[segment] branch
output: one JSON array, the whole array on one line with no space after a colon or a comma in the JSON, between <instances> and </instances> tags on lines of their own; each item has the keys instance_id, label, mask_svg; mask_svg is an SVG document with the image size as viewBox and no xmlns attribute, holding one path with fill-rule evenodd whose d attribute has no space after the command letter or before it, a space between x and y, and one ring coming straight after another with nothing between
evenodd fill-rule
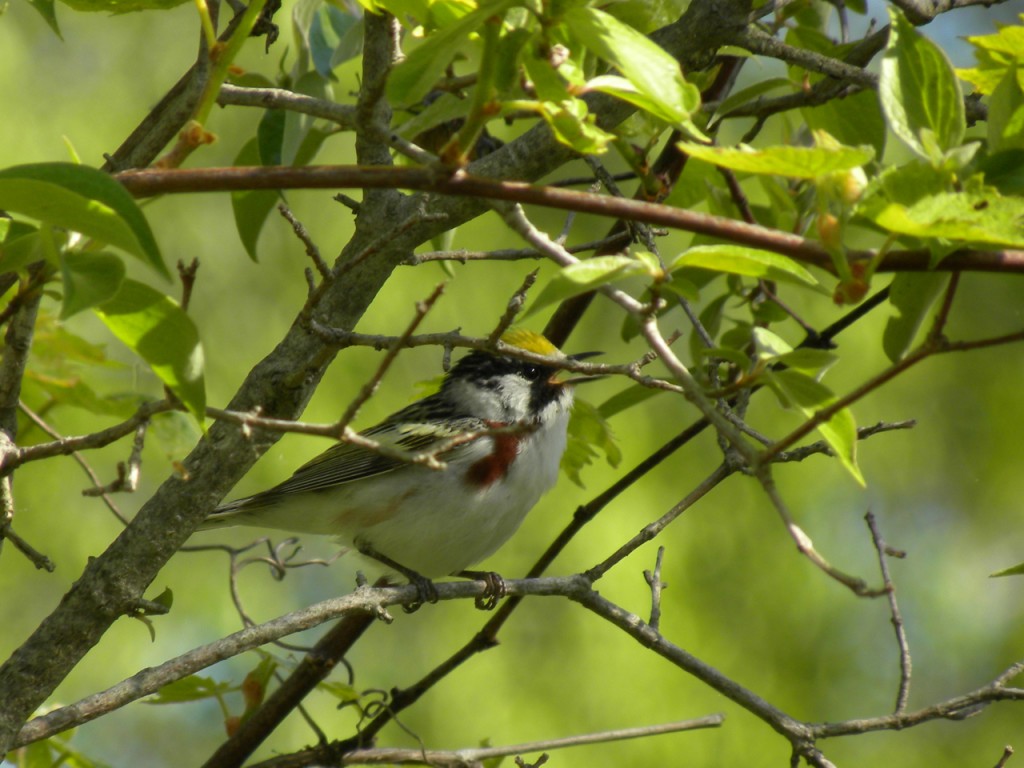
<instances>
[{"instance_id":1,"label":"branch","mask_svg":"<svg viewBox=\"0 0 1024 768\"><path fill-rule=\"evenodd\" d=\"M99 477L79 451L70 454L89 479L93 488L83 490L83 495L91 496L98 495L117 520L123 525L127 525L129 521L116 504L110 494L104 493L95 494L90 492L104 487ZM39 415L22 402L19 406L22 412L29 420L50 437L59 440L63 437Z\"/></svg>"},{"instance_id":2,"label":"branch","mask_svg":"<svg viewBox=\"0 0 1024 768\"><path fill-rule=\"evenodd\" d=\"M240 766L317 685L327 677L378 616L373 612L348 614L319 640L287 679L253 712L241 722L238 729L204 764L203 768L226 768Z\"/></svg>"},{"instance_id":3,"label":"branch","mask_svg":"<svg viewBox=\"0 0 1024 768\"><path fill-rule=\"evenodd\" d=\"M596 744L708 728L719 727L724 721L724 715L711 715L700 718L656 725L620 729L500 747L467 748L451 751L389 748L361 749L344 753L344 765L417 764L463 768L468 765L476 765L506 757L592 744ZM326 749L316 748L255 764L254 768L281 768L285 766L317 764L337 757L329 744Z\"/></svg>"},{"instance_id":4,"label":"branch","mask_svg":"<svg viewBox=\"0 0 1024 768\"><path fill-rule=\"evenodd\" d=\"M135 433L156 414L180 409L179 405L167 400L143 403L134 414L124 421L106 429L84 435L64 437L45 443L17 448L0 456L0 469L8 473L19 466L28 462L64 455L71 455L83 450L94 449L104 447L130 434Z\"/></svg>"},{"instance_id":5,"label":"branch","mask_svg":"<svg viewBox=\"0 0 1024 768\"><path fill-rule=\"evenodd\" d=\"M432 261L456 261L460 263L471 261L508 261L544 258L539 252L531 248L522 248L518 249L500 249L488 251L476 251L464 249L452 251L432 251L412 254L402 266L415 266ZM632 238L628 233L620 232L598 240L590 241L573 246L566 246L566 250L572 254L608 249L609 253L614 252L628 245Z\"/></svg>"},{"instance_id":6,"label":"branch","mask_svg":"<svg viewBox=\"0 0 1024 768\"><path fill-rule=\"evenodd\" d=\"M34 336L36 319L42 295L42 289L49 271L45 263L35 263L29 267L29 276L9 303L8 309L13 308L8 318L8 327L4 337L3 353L0 362L0 468L20 451L15 442L18 430L17 412L23 378ZM38 568L53 571L55 566L46 556L39 552L12 529L15 511L12 481L9 469L0 478L0 552L7 539Z\"/></svg>"},{"instance_id":7,"label":"branch","mask_svg":"<svg viewBox=\"0 0 1024 768\"><path fill-rule=\"evenodd\" d=\"M740 33L736 40L736 44L754 53L779 59L811 71L827 75L835 79L848 81L863 87L877 88L878 76L861 68L831 57L806 49L791 46L753 26Z\"/></svg>"},{"instance_id":8,"label":"branch","mask_svg":"<svg viewBox=\"0 0 1024 768\"><path fill-rule=\"evenodd\" d=\"M561 188L481 178L462 171L440 177L434 168L338 166L285 166L233 167L194 169L135 170L117 174L116 178L137 197L165 194L263 189L336 189L340 188L393 189L405 188L479 199L508 201L629 220L670 227L780 253L832 272L832 258L818 242L796 235L718 216L632 199L605 196ZM1024 273L1024 251L961 248L947 256L934 268L949 271L980 271ZM888 251L877 271L925 271L931 269L931 254L926 248ZM869 260L877 256L875 250L847 250L848 261Z\"/></svg>"},{"instance_id":9,"label":"branch","mask_svg":"<svg viewBox=\"0 0 1024 768\"><path fill-rule=\"evenodd\" d=\"M879 565L888 599L892 623L895 631L899 655L900 677L896 699L895 710L897 714L905 712L909 697L912 667L912 660L903 620L896 598L896 590L890 575L888 564L888 557L905 557L905 553L888 547L882 537L873 513L869 510L865 516L879 560Z\"/></svg>"},{"instance_id":10,"label":"branch","mask_svg":"<svg viewBox=\"0 0 1024 768\"><path fill-rule=\"evenodd\" d=\"M904 13L909 21L916 26L921 26L929 23L941 14L957 9L981 5L987 8L1007 1L1005 0L893 0L893 4L900 8Z\"/></svg>"},{"instance_id":11,"label":"branch","mask_svg":"<svg viewBox=\"0 0 1024 768\"><path fill-rule=\"evenodd\" d=\"M354 129L356 118L356 108L327 100L319 99L299 93L279 88L264 88L240 87L225 83L221 86L217 101L222 106L232 105L286 110L328 120L345 129Z\"/></svg>"},{"instance_id":12,"label":"branch","mask_svg":"<svg viewBox=\"0 0 1024 768\"><path fill-rule=\"evenodd\" d=\"M320 602L255 626L245 628L214 642L196 648L156 666L144 669L111 688L33 719L21 729L13 746L23 746L92 720L155 692L165 685L188 676L219 662L289 635L312 628L331 620L354 615L367 615L388 620L387 608L394 605L408 605L417 599L416 586L406 585L399 587L359 587L350 594ZM510 595L566 595L589 587L585 579L578 577L508 580L506 584ZM487 587L483 582L460 581L435 584L439 600L474 599L485 594Z\"/></svg>"},{"instance_id":13,"label":"branch","mask_svg":"<svg viewBox=\"0 0 1024 768\"><path fill-rule=\"evenodd\" d=\"M816 724L811 727L816 738L831 738L885 730L900 730L936 720L961 720L976 714L993 702L1004 701L1024 701L1024 688L1007 687L1008 681L1024 672L1024 661L1019 661L1005 670L991 682L973 691L912 712L895 713L874 718L855 719L838 722Z\"/></svg>"}]
</instances>

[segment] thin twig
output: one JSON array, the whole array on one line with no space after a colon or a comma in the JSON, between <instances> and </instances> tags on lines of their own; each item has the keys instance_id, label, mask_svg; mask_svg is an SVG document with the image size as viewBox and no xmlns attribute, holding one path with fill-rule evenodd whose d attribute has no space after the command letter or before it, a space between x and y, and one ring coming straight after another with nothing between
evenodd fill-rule
<instances>
[{"instance_id":1,"label":"thin twig","mask_svg":"<svg viewBox=\"0 0 1024 768\"><path fill-rule=\"evenodd\" d=\"M386 748L357 750L344 755L344 765L368 765L406 763L424 763L428 765L451 766L463 766L515 755L520 755L592 744L596 744L708 728L718 727L726 720L723 715L717 714L695 719L662 724L611 730L499 747L468 748L451 751Z\"/></svg>"},{"instance_id":2,"label":"thin twig","mask_svg":"<svg viewBox=\"0 0 1024 768\"><path fill-rule=\"evenodd\" d=\"M389 368L402 350L406 348L405 342L414 332L440 297L444 289L444 283L439 283L427 298L416 303L414 316L403 332L389 348L374 374L369 381L365 383L348 407L337 424L338 433L345 432L358 413L359 409L370 399L379 387L381 381Z\"/></svg>"},{"instance_id":3,"label":"thin twig","mask_svg":"<svg viewBox=\"0 0 1024 768\"><path fill-rule=\"evenodd\" d=\"M776 510L800 553L823 572L861 597L877 597L886 594L886 588L870 589L864 580L846 573L834 566L816 550L812 540L794 520L778 491L770 472L770 465L765 464L758 468L756 475L763 489Z\"/></svg>"},{"instance_id":4,"label":"thin twig","mask_svg":"<svg viewBox=\"0 0 1024 768\"><path fill-rule=\"evenodd\" d=\"M811 444L789 451L776 454L771 461L775 463L797 462L802 461L811 456L820 454L834 457L834 450L824 439ZM879 422L870 426L857 428L857 440L864 440L876 434L897 430L910 429L916 427L916 420L911 419L897 422Z\"/></svg>"},{"instance_id":5,"label":"thin twig","mask_svg":"<svg viewBox=\"0 0 1024 768\"><path fill-rule=\"evenodd\" d=\"M117 478L107 485L83 490L82 496L103 496L116 492L133 493L137 488L141 472L142 453L144 446L145 436L150 422L146 421L137 426L131 452L127 462L118 462L117 467Z\"/></svg>"},{"instance_id":6,"label":"thin twig","mask_svg":"<svg viewBox=\"0 0 1024 768\"><path fill-rule=\"evenodd\" d=\"M527 293L536 281L539 271L535 269L527 274L522 284L508 301L505 312L494 329L488 337L487 343L490 347L497 343L505 332L512 324L525 303Z\"/></svg>"},{"instance_id":7,"label":"thin twig","mask_svg":"<svg viewBox=\"0 0 1024 768\"><path fill-rule=\"evenodd\" d=\"M25 463L62 455L71 455L79 451L104 447L136 431L140 425L146 423L153 415L179 409L181 405L165 400L147 402L140 406L133 416L109 428L85 435L64 437L45 443L28 446L18 447L15 451L7 453L0 461L0 466L6 473Z\"/></svg>"},{"instance_id":8,"label":"thin twig","mask_svg":"<svg viewBox=\"0 0 1024 768\"><path fill-rule=\"evenodd\" d=\"M644 578L651 591L651 610L649 624L655 631L659 631L661 614L661 601L662 591L669 586L661 580L661 572L665 546L659 546L653 571L647 570L643 572Z\"/></svg>"},{"instance_id":9,"label":"thin twig","mask_svg":"<svg viewBox=\"0 0 1024 768\"><path fill-rule=\"evenodd\" d=\"M182 311L187 312L189 307L192 294L197 274L200 264L198 258L194 258L187 266L182 259L177 262L177 269L182 285L182 295L180 303Z\"/></svg>"},{"instance_id":10,"label":"thin twig","mask_svg":"<svg viewBox=\"0 0 1024 768\"><path fill-rule=\"evenodd\" d=\"M406 261L402 262L402 266L413 266L432 261L456 261L462 263L470 261L536 260L544 257L534 248L520 248L518 249L501 249L490 251L457 250L453 251L432 251L411 255ZM631 240L631 235L625 232L618 232L602 239L590 241L574 246L566 246L567 252L574 254L607 248L616 248L627 245Z\"/></svg>"},{"instance_id":11,"label":"thin twig","mask_svg":"<svg viewBox=\"0 0 1024 768\"><path fill-rule=\"evenodd\" d=\"M325 99L320 99L303 94L278 88L239 87L226 83L222 84L216 101L223 106L232 105L284 110L327 120L336 124L342 129L351 129L355 126L356 108Z\"/></svg>"},{"instance_id":12,"label":"thin twig","mask_svg":"<svg viewBox=\"0 0 1024 768\"><path fill-rule=\"evenodd\" d=\"M8 518L0 527L0 542L9 541L20 552L38 569L54 572L56 567L51 559L31 546L28 542L15 532L8 517L7 510L10 498L9 489L9 478L2 478L2 503L4 510L4 518Z\"/></svg>"},{"instance_id":13,"label":"thin twig","mask_svg":"<svg viewBox=\"0 0 1024 768\"><path fill-rule=\"evenodd\" d=\"M81 452L76 451L71 453L71 457L77 462L92 484L92 489L83 489L83 495L91 496L90 490L101 489L103 485L98 476ZM23 414L39 428L52 438L59 440L63 437L39 415L27 406L24 402L20 402L19 407ZM100 497L109 510L122 525L128 525L129 520L116 504L110 494L100 493Z\"/></svg>"},{"instance_id":14,"label":"thin twig","mask_svg":"<svg viewBox=\"0 0 1024 768\"><path fill-rule=\"evenodd\" d=\"M892 623L895 631L899 652L900 677L894 712L900 714L906 711L909 697L912 671L912 660L903 620L896 597L896 589L891 577L888 565L888 557L894 553L886 544L882 537L873 512L869 509L865 516L879 560L879 565L888 599Z\"/></svg>"},{"instance_id":15,"label":"thin twig","mask_svg":"<svg viewBox=\"0 0 1024 768\"><path fill-rule=\"evenodd\" d=\"M646 526L608 557L584 573L589 581L595 582L605 575L609 570L645 543L652 540L674 520L727 478L733 472L723 463L703 480L685 497L659 518Z\"/></svg>"},{"instance_id":16,"label":"thin twig","mask_svg":"<svg viewBox=\"0 0 1024 768\"><path fill-rule=\"evenodd\" d=\"M1014 754L1014 750L1012 746L1006 745L1000 758L994 768L1004 768L1008 761L1010 757Z\"/></svg>"},{"instance_id":17,"label":"thin twig","mask_svg":"<svg viewBox=\"0 0 1024 768\"><path fill-rule=\"evenodd\" d=\"M313 262L322 279L326 281L332 279L332 274L330 268L323 259L318 248L303 225L294 215L286 204L282 203L278 205L278 210L281 215L291 226L295 235L303 244L307 254Z\"/></svg>"}]
</instances>

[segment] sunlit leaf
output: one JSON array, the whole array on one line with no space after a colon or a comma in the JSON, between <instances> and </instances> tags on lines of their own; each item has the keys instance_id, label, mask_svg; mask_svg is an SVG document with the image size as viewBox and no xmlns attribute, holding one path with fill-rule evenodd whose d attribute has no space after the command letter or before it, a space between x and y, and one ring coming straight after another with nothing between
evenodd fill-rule
<instances>
[{"instance_id":1,"label":"sunlit leaf","mask_svg":"<svg viewBox=\"0 0 1024 768\"><path fill-rule=\"evenodd\" d=\"M643 271L643 265L638 261L628 256L598 256L563 268L542 290L524 317L530 316L545 307L623 278Z\"/></svg>"},{"instance_id":2,"label":"sunlit leaf","mask_svg":"<svg viewBox=\"0 0 1024 768\"><path fill-rule=\"evenodd\" d=\"M779 395L809 418L814 417L818 412L834 403L836 398L832 391L813 377L794 370L766 371L766 380ZM843 466L861 486L866 484L856 461L857 437L856 423L851 411L846 407L837 412L827 421L818 425L817 429Z\"/></svg>"},{"instance_id":3,"label":"sunlit leaf","mask_svg":"<svg viewBox=\"0 0 1024 768\"><path fill-rule=\"evenodd\" d=\"M927 159L933 159L927 144L932 136L942 152L961 144L966 128L965 113L962 95L951 64L941 49L917 31L897 9L890 7L891 27L889 43L882 60L878 92L883 111L893 132L917 154Z\"/></svg>"},{"instance_id":4,"label":"sunlit leaf","mask_svg":"<svg viewBox=\"0 0 1024 768\"><path fill-rule=\"evenodd\" d=\"M502 13L508 8L515 4L516 0L485 0L478 9L449 25L435 31L413 49L390 73L387 83L387 92L390 100L397 104L417 104L424 98L444 72L445 68L473 32L477 31L489 17Z\"/></svg>"},{"instance_id":5,"label":"sunlit leaf","mask_svg":"<svg viewBox=\"0 0 1024 768\"><path fill-rule=\"evenodd\" d=\"M987 128L988 148L992 153L1014 149L1024 149L1024 65L1011 64L993 92L989 101Z\"/></svg>"},{"instance_id":6,"label":"sunlit leaf","mask_svg":"<svg viewBox=\"0 0 1024 768\"><path fill-rule=\"evenodd\" d=\"M892 203L874 212L871 217L879 226L894 233L923 238L940 238L953 241L1019 248L1024 246L1024 200L1018 197L1002 197L995 189L942 193L924 197L910 206Z\"/></svg>"},{"instance_id":7,"label":"sunlit leaf","mask_svg":"<svg viewBox=\"0 0 1024 768\"><path fill-rule=\"evenodd\" d=\"M11 167L0 171L0 209L18 213L72 230L122 249L143 260L165 277L170 276L146 219L127 190L107 174L89 167L67 163L41 163Z\"/></svg>"},{"instance_id":8,"label":"sunlit leaf","mask_svg":"<svg viewBox=\"0 0 1024 768\"><path fill-rule=\"evenodd\" d=\"M719 244L715 245L696 246L684 252L669 265L670 271L686 268L700 268L769 280L783 281L818 287L818 282L811 273L797 262L787 257L771 252L737 245Z\"/></svg>"},{"instance_id":9,"label":"sunlit leaf","mask_svg":"<svg viewBox=\"0 0 1024 768\"><path fill-rule=\"evenodd\" d=\"M149 364L153 371L180 400L199 422L203 422L205 409L204 356L197 329L186 313L169 297L141 283L126 278L115 298L96 308L97 313L114 335Z\"/></svg>"},{"instance_id":10,"label":"sunlit leaf","mask_svg":"<svg viewBox=\"0 0 1024 768\"><path fill-rule=\"evenodd\" d=\"M870 146L851 147L841 146L837 148L823 147L776 146L756 149L745 145L734 147L707 146L690 142L679 142L678 147L689 155L721 167L743 172L784 176L792 178L814 179L826 174L858 168L873 159L874 151Z\"/></svg>"},{"instance_id":11,"label":"sunlit leaf","mask_svg":"<svg viewBox=\"0 0 1024 768\"><path fill-rule=\"evenodd\" d=\"M700 95L695 86L686 82L682 75L678 61L642 33L620 21L610 14L589 5L569 9L564 15L564 21L592 52L617 69L647 101L656 105L658 116L676 125L690 125L690 116L700 105Z\"/></svg>"},{"instance_id":12,"label":"sunlit leaf","mask_svg":"<svg viewBox=\"0 0 1024 768\"><path fill-rule=\"evenodd\" d=\"M62 259L62 273L64 294L60 319L65 319L83 310L103 303L111 298L118 292L125 275L125 265L119 257L109 253L66 253Z\"/></svg>"}]
</instances>

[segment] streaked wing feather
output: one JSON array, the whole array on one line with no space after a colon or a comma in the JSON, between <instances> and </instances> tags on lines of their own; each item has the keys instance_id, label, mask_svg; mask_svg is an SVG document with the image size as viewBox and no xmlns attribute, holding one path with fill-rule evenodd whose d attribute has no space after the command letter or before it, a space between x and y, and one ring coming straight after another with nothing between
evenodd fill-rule
<instances>
[{"instance_id":1,"label":"streaked wing feather","mask_svg":"<svg viewBox=\"0 0 1024 768\"><path fill-rule=\"evenodd\" d=\"M318 491L387 473L407 463L351 443L339 442L298 468L292 477L271 489L244 500L247 507L269 503L283 495ZM487 428L482 421L472 418L461 418L442 424L437 422L409 421L400 418L405 412L400 412L391 419L361 433L365 437L378 441L383 445L411 452L427 451L447 439L459 434ZM447 460L457 458L468 444L462 444L445 452L440 458Z\"/></svg>"}]
</instances>

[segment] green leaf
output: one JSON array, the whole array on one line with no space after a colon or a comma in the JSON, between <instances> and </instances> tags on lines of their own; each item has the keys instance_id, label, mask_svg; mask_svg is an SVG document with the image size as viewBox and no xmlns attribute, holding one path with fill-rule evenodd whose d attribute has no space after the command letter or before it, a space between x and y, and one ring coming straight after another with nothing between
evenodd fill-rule
<instances>
[{"instance_id":1,"label":"green leaf","mask_svg":"<svg viewBox=\"0 0 1024 768\"><path fill-rule=\"evenodd\" d=\"M470 107L470 99L460 99L449 93L443 93L417 114L397 127L396 132L404 138L411 140L420 134L452 120L463 118L467 115Z\"/></svg>"},{"instance_id":2,"label":"green leaf","mask_svg":"<svg viewBox=\"0 0 1024 768\"><path fill-rule=\"evenodd\" d=\"M96 308L96 312L114 335L149 364L154 372L181 401L202 425L205 411L204 356L197 329L190 318L172 299L145 285L126 278L115 298Z\"/></svg>"},{"instance_id":3,"label":"green leaf","mask_svg":"<svg viewBox=\"0 0 1024 768\"><path fill-rule=\"evenodd\" d=\"M58 38L63 39L56 16L54 0L28 0L30 5L41 15L48 25Z\"/></svg>"},{"instance_id":4,"label":"green leaf","mask_svg":"<svg viewBox=\"0 0 1024 768\"><path fill-rule=\"evenodd\" d=\"M131 395L121 396L99 395L78 376L67 377L63 378L29 370L26 374L26 380L30 380L51 398L54 406L69 406L83 409L93 414L129 418L143 403L143 398Z\"/></svg>"},{"instance_id":5,"label":"green leaf","mask_svg":"<svg viewBox=\"0 0 1024 768\"><path fill-rule=\"evenodd\" d=\"M734 109L742 105L749 105L767 94L780 89L790 93L798 89L790 79L783 77L763 78L743 88L734 91L718 105L714 113L716 117L722 117L727 115Z\"/></svg>"},{"instance_id":6,"label":"green leaf","mask_svg":"<svg viewBox=\"0 0 1024 768\"><path fill-rule=\"evenodd\" d=\"M80 12L98 12L116 14L148 10L168 10L184 3L189 0L61 0L62 3Z\"/></svg>"},{"instance_id":7,"label":"green leaf","mask_svg":"<svg viewBox=\"0 0 1024 768\"><path fill-rule=\"evenodd\" d=\"M598 256L563 268L543 289L529 310L524 314L524 318L531 316L541 309L552 304L643 271L642 264L630 256Z\"/></svg>"},{"instance_id":8,"label":"green leaf","mask_svg":"<svg viewBox=\"0 0 1024 768\"><path fill-rule=\"evenodd\" d=\"M349 704L358 701L360 697L359 691L352 686L338 681L326 680L317 684L316 688L335 698L341 704Z\"/></svg>"},{"instance_id":9,"label":"green leaf","mask_svg":"<svg viewBox=\"0 0 1024 768\"><path fill-rule=\"evenodd\" d=\"M882 60L878 91L883 111L893 132L916 153L926 159L934 159L928 149L929 135L933 136L940 150L947 151L962 143L966 127L963 98L952 66L940 48L917 32L900 11L890 7L891 27L889 43Z\"/></svg>"},{"instance_id":10,"label":"green leaf","mask_svg":"<svg viewBox=\"0 0 1024 768\"><path fill-rule=\"evenodd\" d=\"M785 400L801 411L806 417L811 418L820 410L833 404L837 399L830 389L812 377L795 370L766 371L766 379L770 386ZM833 415L828 421L818 425L817 429L841 463L860 485L865 485L865 480L856 462L857 430L852 412L847 408L843 408Z\"/></svg>"},{"instance_id":11,"label":"green leaf","mask_svg":"<svg viewBox=\"0 0 1024 768\"><path fill-rule=\"evenodd\" d=\"M825 350L809 348L798 348L779 356L777 362L787 368L815 376L819 376L839 359L836 354Z\"/></svg>"},{"instance_id":12,"label":"green leaf","mask_svg":"<svg viewBox=\"0 0 1024 768\"><path fill-rule=\"evenodd\" d=\"M605 419L609 419L625 410L641 403L662 392L661 390L639 384L633 384L617 393L608 399L598 407L598 414Z\"/></svg>"},{"instance_id":13,"label":"green leaf","mask_svg":"<svg viewBox=\"0 0 1024 768\"><path fill-rule=\"evenodd\" d=\"M327 134L315 127L317 119L313 116L286 110L284 117L284 126L281 138L280 159L281 164L300 166L307 165L315 155ZM297 80L293 86L292 91L326 101L333 101L333 90L328 82L316 72L308 72ZM261 157L264 150L261 146Z\"/></svg>"},{"instance_id":14,"label":"green leaf","mask_svg":"<svg viewBox=\"0 0 1024 768\"><path fill-rule=\"evenodd\" d=\"M761 361L772 360L793 351L792 346L777 334L766 328L754 327L752 333L755 355Z\"/></svg>"},{"instance_id":15,"label":"green leaf","mask_svg":"<svg viewBox=\"0 0 1024 768\"><path fill-rule=\"evenodd\" d=\"M698 268L747 276L757 278L819 287L819 283L811 273L797 262L785 256L771 252L737 245L721 244L717 245L694 246L676 258L668 268L672 272L684 268Z\"/></svg>"},{"instance_id":16,"label":"green leaf","mask_svg":"<svg viewBox=\"0 0 1024 768\"><path fill-rule=\"evenodd\" d=\"M1024 26L1010 24L1001 27L997 33L989 35L969 36L965 39L974 47L974 54L979 66L971 69L958 69L957 74L960 78L972 84L977 91L985 95L992 94L1004 75L1007 67L1015 63L1019 66L1024 63Z\"/></svg>"},{"instance_id":17,"label":"green leaf","mask_svg":"<svg viewBox=\"0 0 1024 768\"><path fill-rule=\"evenodd\" d=\"M538 109L557 139L580 154L600 154L606 151L608 144L615 139L614 135L607 132L598 127L593 115L587 113L587 104L580 99L571 98L558 102L543 101L538 104Z\"/></svg>"},{"instance_id":18,"label":"green leaf","mask_svg":"<svg viewBox=\"0 0 1024 768\"><path fill-rule=\"evenodd\" d=\"M30 217L66 228L122 249L144 261L166 278L170 276L146 219L127 190L105 173L88 167L69 163L40 163L10 167L0 171L0 209L22 213Z\"/></svg>"},{"instance_id":19,"label":"green leaf","mask_svg":"<svg viewBox=\"0 0 1024 768\"><path fill-rule=\"evenodd\" d=\"M1019 248L1024 246L1024 200L1018 197L1003 197L993 188L957 192L948 192L927 196L910 205L892 203L872 212L870 217L881 227L894 233L923 238L939 238L958 242Z\"/></svg>"},{"instance_id":20,"label":"green leaf","mask_svg":"<svg viewBox=\"0 0 1024 768\"><path fill-rule=\"evenodd\" d=\"M988 150L993 153L1005 150L1024 148L1024 68L1014 64L1009 67L990 97L987 126Z\"/></svg>"},{"instance_id":21,"label":"green leaf","mask_svg":"<svg viewBox=\"0 0 1024 768\"><path fill-rule=\"evenodd\" d=\"M990 574L990 577L1000 577L1014 575L1024 575L1024 562Z\"/></svg>"},{"instance_id":22,"label":"green leaf","mask_svg":"<svg viewBox=\"0 0 1024 768\"><path fill-rule=\"evenodd\" d=\"M593 405L577 398L574 402L569 422L567 447L561 461L561 468L574 483L583 488L580 471L591 463L603 452L609 465L615 468L621 461L622 455L610 426Z\"/></svg>"},{"instance_id":23,"label":"green leaf","mask_svg":"<svg viewBox=\"0 0 1024 768\"><path fill-rule=\"evenodd\" d=\"M8 222L6 235L0 243L0 272L16 271L31 263L45 258L38 228L25 222L4 219Z\"/></svg>"},{"instance_id":24,"label":"green leaf","mask_svg":"<svg viewBox=\"0 0 1024 768\"><path fill-rule=\"evenodd\" d=\"M169 587L164 589L161 593L150 601L164 608L169 611L172 608L174 599L172 590Z\"/></svg>"},{"instance_id":25,"label":"green leaf","mask_svg":"<svg viewBox=\"0 0 1024 768\"><path fill-rule=\"evenodd\" d=\"M1024 149L1012 149L981 157L976 161L975 170L983 174L985 182L996 188L1004 195L1011 195L1024 196Z\"/></svg>"},{"instance_id":26,"label":"green leaf","mask_svg":"<svg viewBox=\"0 0 1024 768\"><path fill-rule=\"evenodd\" d=\"M846 146L871 146L874 150L874 157L883 158L887 135L886 125L876 94L870 90L865 90L841 99L833 99L819 106L801 109L801 114L809 129L826 131Z\"/></svg>"},{"instance_id":27,"label":"green leaf","mask_svg":"<svg viewBox=\"0 0 1024 768\"><path fill-rule=\"evenodd\" d=\"M210 678L198 675L191 675L161 687L154 695L144 699L144 703L156 705L169 704L197 701L217 697L236 690L237 686Z\"/></svg>"},{"instance_id":28,"label":"green leaf","mask_svg":"<svg viewBox=\"0 0 1024 768\"><path fill-rule=\"evenodd\" d=\"M902 359L913 342L928 312L941 293L948 279L947 275L931 272L921 273L900 273L893 279L889 289L889 301L898 313L888 319L883 337L883 348L888 358L894 363Z\"/></svg>"},{"instance_id":29,"label":"green leaf","mask_svg":"<svg viewBox=\"0 0 1024 768\"><path fill-rule=\"evenodd\" d=\"M236 229L247 253L254 262L258 260L257 246L260 233L269 214L279 200L279 193L272 190L248 190L231 193L231 201ZM259 138L253 138L246 143L234 160L234 166L251 166L260 164Z\"/></svg>"},{"instance_id":30,"label":"green leaf","mask_svg":"<svg viewBox=\"0 0 1024 768\"><path fill-rule=\"evenodd\" d=\"M608 94L633 105L647 112L657 118L671 124L685 123L690 134L695 137L699 137L703 134L688 120L682 122L674 111L665 109L663 103L637 88L635 84L625 78L613 75L601 75L588 80L584 87L584 91L596 91Z\"/></svg>"},{"instance_id":31,"label":"green leaf","mask_svg":"<svg viewBox=\"0 0 1024 768\"><path fill-rule=\"evenodd\" d=\"M501 14L519 0L485 0L478 9L427 36L422 43L412 50L404 60L394 67L388 77L386 89L389 100L393 103L407 105L419 103L428 94L453 58L468 40L471 33L476 32L490 16Z\"/></svg>"},{"instance_id":32,"label":"green leaf","mask_svg":"<svg viewBox=\"0 0 1024 768\"><path fill-rule=\"evenodd\" d=\"M825 174L858 168L873 159L874 151L871 146L812 147L778 146L756 149L750 146L726 147L709 146L688 142L680 142L676 145L686 154L716 165L737 171L805 179L815 179Z\"/></svg>"},{"instance_id":33,"label":"green leaf","mask_svg":"<svg viewBox=\"0 0 1024 768\"><path fill-rule=\"evenodd\" d=\"M70 252L63 255L61 266L64 292L61 314L62 321L81 311L103 303L112 298L119 290L125 275L125 265L120 258L112 254L102 253L84 253Z\"/></svg>"},{"instance_id":34,"label":"green leaf","mask_svg":"<svg viewBox=\"0 0 1024 768\"><path fill-rule=\"evenodd\" d=\"M700 95L698 89L684 79L678 62L662 48L640 32L605 12L589 6L570 8L562 17L571 31L580 38L589 50L616 68L655 109L652 113L675 125L696 131L695 136L701 135L691 123L691 115L700 107Z\"/></svg>"}]
</instances>

